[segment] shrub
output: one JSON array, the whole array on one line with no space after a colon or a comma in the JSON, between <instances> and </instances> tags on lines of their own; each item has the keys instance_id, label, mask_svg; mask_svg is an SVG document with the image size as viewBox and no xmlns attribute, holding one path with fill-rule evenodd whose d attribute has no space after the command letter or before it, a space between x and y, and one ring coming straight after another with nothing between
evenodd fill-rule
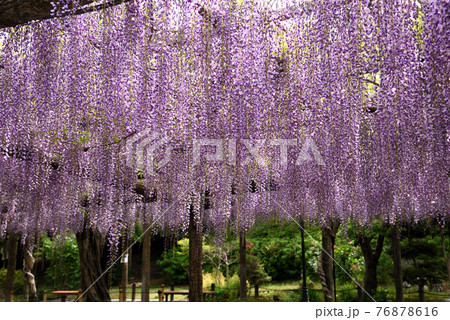
<instances>
[{"instance_id":1,"label":"shrub","mask_svg":"<svg viewBox=\"0 0 450 320\"><path fill-rule=\"evenodd\" d=\"M50 266L46 269L45 274L47 280L51 281L52 286L56 288L62 288L67 284L68 287L72 289L78 289L80 286L80 270L78 246L74 235L63 237L63 238L59 236L52 240L49 238L43 238L43 252L46 260L50 261Z\"/></svg>"},{"instance_id":2,"label":"shrub","mask_svg":"<svg viewBox=\"0 0 450 320\"><path fill-rule=\"evenodd\" d=\"M315 290L309 289L308 292L309 301L312 302L322 302L323 300L323 295L322 291L318 290Z\"/></svg>"},{"instance_id":3,"label":"shrub","mask_svg":"<svg viewBox=\"0 0 450 320\"><path fill-rule=\"evenodd\" d=\"M210 290L212 284L216 284L216 288L225 286L226 282L225 276L220 272L216 272L212 273L203 273L202 277L203 281L203 288L206 290Z\"/></svg>"},{"instance_id":4,"label":"shrub","mask_svg":"<svg viewBox=\"0 0 450 320\"><path fill-rule=\"evenodd\" d=\"M388 300L388 295L386 291L377 290L373 295L374 300L378 302L387 302Z\"/></svg>"},{"instance_id":5,"label":"shrub","mask_svg":"<svg viewBox=\"0 0 450 320\"><path fill-rule=\"evenodd\" d=\"M223 293L228 293L229 297L229 299L236 299L239 297L240 287L240 279L238 274L235 274L227 280L225 281L225 285L216 289L216 293L217 291L222 297ZM250 288L250 285L247 280L247 288Z\"/></svg>"},{"instance_id":6,"label":"shrub","mask_svg":"<svg viewBox=\"0 0 450 320\"><path fill-rule=\"evenodd\" d=\"M15 294L22 293L23 293L24 289L24 281L23 274L21 270L15 270L14 279L14 290ZM0 288L4 288L6 284L7 270L8 269L3 268L1 269L0 270Z\"/></svg>"},{"instance_id":7,"label":"shrub","mask_svg":"<svg viewBox=\"0 0 450 320\"><path fill-rule=\"evenodd\" d=\"M341 285L337 290L337 301L342 302L357 302L358 300L358 293L354 285L352 284L348 284L344 285Z\"/></svg>"},{"instance_id":8,"label":"shrub","mask_svg":"<svg viewBox=\"0 0 450 320\"><path fill-rule=\"evenodd\" d=\"M264 269L273 281L296 280L301 278L302 274L301 243L301 238L300 229L297 224L287 222L282 224L274 221L264 223L253 228L248 238L247 251L251 255L257 256L264 267ZM307 274L316 280L318 279L316 271L318 258L320 253L320 245L307 236L305 239L307 270ZM312 228L307 231L313 234L319 229L315 228Z\"/></svg>"},{"instance_id":9,"label":"shrub","mask_svg":"<svg viewBox=\"0 0 450 320\"><path fill-rule=\"evenodd\" d=\"M251 255L247 255L246 261L247 277L248 280L251 285L259 284L258 285L272 281L271 280L271 278L266 272L258 257Z\"/></svg>"},{"instance_id":10,"label":"shrub","mask_svg":"<svg viewBox=\"0 0 450 320\"><path fill-rule=\"evenodd\" d=\"M168 278L167 280L176 284L184 284L188 282L189 253L189 239L183 239L178 241L177 246L168 250L161 259L156 262L159 266L161 266L164 273L168 274Z\"/></svg>"}]
</instances>

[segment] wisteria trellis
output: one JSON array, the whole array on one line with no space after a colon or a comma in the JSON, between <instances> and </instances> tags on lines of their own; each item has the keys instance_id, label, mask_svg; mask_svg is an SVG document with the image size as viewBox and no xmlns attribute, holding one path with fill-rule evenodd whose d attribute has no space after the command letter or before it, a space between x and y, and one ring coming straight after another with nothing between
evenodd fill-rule
<instances>
[{"instance_id":1,"label":"wisteria trellis","mask_svg":"<svg viewBox=\"0 0 450 320\"><path fill-rule=\"evenodd\" d=\"M158 228L174 231L187 228L191 201L205 224L219 236L230 225L242 230L249 228L256 219L281 210L273 202L282 203L290 214L321 223L329 217L369 224L376 216L391 222L407 219L417 220L437 215L448 216L449 174L449 97L450 5L448 1L354 0L278 1L274 6L258 1L165 1L135 0L103 11L43 21L7 30L0 52L0 199L0 238L9 230L31 237L42 230L53 233L78 232L82 227L87 204L91 226L116 238L123 226L146 220L170 208L157 224ZM326 166L309 163L282 166L276 146L259 150L271 160L266 167L239 164L248 154L241 145L237 151L238 165L203 160L200 166L193 166L188 141L197 138L232 139L268 139L285 138L303 140L311 136L321 153ZM175 154L171 162L153 177L142 177L126 164L125 144L128 137L147 129L173 136ZM148 193L156 193L155 201L143 206L147 196L135 192L137 184ZM208 189L211 207L203 211L202 198ZM299 146L288 149L299 151ZM193 188L185 190L194 181Z\"/></svg>"}]
</instances>

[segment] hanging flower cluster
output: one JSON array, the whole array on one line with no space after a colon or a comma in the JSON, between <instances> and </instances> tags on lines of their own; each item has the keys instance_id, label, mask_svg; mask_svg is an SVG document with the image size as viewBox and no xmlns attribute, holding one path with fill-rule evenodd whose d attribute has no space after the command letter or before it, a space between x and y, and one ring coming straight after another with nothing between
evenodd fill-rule
<instances>
[{"instance_id":1,"label":"hanging flower cluster","mask_svg":"<svg viewBox=\"0 0 450 320\"><path fill-rule=\"evenodd\" d=\"M331 218L343 221L352 219L367 225L378 216L391 223L448 214L449 176L449 82L450 4L446 1L363 0L320 0L297 3L281 1L271 7L261 1L166 1L136 0L96 12L63 16L55 9L56 18L6 30L0 50L0 238L9 230L30 236L43 231L53 233L78 232L87 224L116 240L124 227L139 223L154 224L156 230L187 230L190 210L195 212L198 223L220 235L230 226L244 232L258 220L275 214L324 222ZM142 143L155 138L164 142L150 154L151 143ZM142 167L143 162L157 169L151 172ZM216 141L197 146L196 141ZM170 160L163 164L162 158L165 153Z\"/></svg>"}]
</instances>

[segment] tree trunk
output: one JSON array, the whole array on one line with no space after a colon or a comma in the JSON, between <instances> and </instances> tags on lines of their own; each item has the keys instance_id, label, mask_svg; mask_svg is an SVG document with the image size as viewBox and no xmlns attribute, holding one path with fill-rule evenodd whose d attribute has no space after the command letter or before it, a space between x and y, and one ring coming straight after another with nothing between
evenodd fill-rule
<instances>
[{"instance_id":1,"label":"tree trunk","mask_svg":"<svg viewBox=\"0 0 450 320\"><path fill-rule=\"evenodd\" d=\"M132 258L133 254L132 249L133 251L133 247L130 247L128 251L128 272L129 276L128 279L128 283L130 283L134 282L134 281L132 270L132 263L133 259ZM130 240L128 243L128 247L130 244Z\"/></svg>"},{"instance_id":2,"label":"tree trunk","mask_svg":"<svg viewBox=\"0 0 450 320\"><path fill-rule=\"evenodd\" d=\"M33 20L40 20L53 18L51 12L52 8L51 2L58 2L54 0L0 0L0 28L13 27L19 25L24 24ZM78 10L73 14L81 14L83 13L110 7L126 2L131 0L112 0L104 4L94 6L90 9ZM97 0L80 0L78 5L83 6L94 2Z\"/></svg>"},{"instance_id":3,"label":"tree trunk","mask_svg":"<svg viewBox=\"0 0 450 320\"><path fill-rule=\"evenodd\" d=\"M123 251L123 258L125 258L125 262L121 263L122 265L122 277L121 286L123 294L123 301L126 302L127 300L127 292L129 265L128 266L129 253L127 249L128 247L128 239L127 230L124 230Z\"/></svg>"},{"instance_id":4,"label":"tree trunk","mask_svg":"<svg viewBox=\"0 0 450 320\"><path fill-rule=\"evenodd\" d=\"M142 254L142 293L141 295L142 297L141 302L149 302L149 295L150 279L151 257L150 259L151 253L151 232L149 229L144 235ZM145 226L143 230L147 230L148 226Z\"/></svg>"},{"instance_id":5,"label":"tree trunk","mask_svg":"<svg viewBox=\"0 0 450 320\"><path fill-rule=\"evenodd\" d=\"M16 265L17 247L17 235L10 233L7 246L8 250L7 273L6 278L5 289L4 287L5 301L10 303L10 293L14 287L14 282Z\"/></svg>"},{"instance_id":6,"label":"tree trunk","mask_svg":"<svg viewBox=\"0 0 450 320\"><path fill-rule=\"evenodd\" d=\"M83 297L83 301L92 302L106 302L111 300L107 284L107 276L102 276L103 270L101 264L101 260L103 249L103 238L100 233L89 228L85 228L84 230L76 235L79 250L81 278L81 288L84 293ZM86 293L86 291L98 278L98 280Z\"/></svg>"},{"instance_id":7,"label":"tree trunk","mask_svg":"<svg viewBox=\"0 0 450 320\"><path fill-rule=\"evenodd\" d=\"M23 261L24 251L24 247L21 242L22 241L18 241L17 245L16 262L16 270L20 270L23 269L24 265Z\"/></svg>"},{"instance_id":8,"label":"tree trunk","mask_svg":"<svg viewBox=\"0 0 450 320\"><path fill-rule=\"evenodd\" d=\"M319 260L318 271L319 276L321 284L323 289L325 302L334 302L334 292L333 259L333 254L336 234L339 227L339 223L335 221L326 226L322 226L322 249Z\"/></svg>"},{"instance_id":9,"label":"tree trunk","mask_svg":"<svg viewBox=\"0 0 450 320\"><path fill-rule=\"evenodd\" d=\"M226 268L225 266L226 273L225 277L228 284L229 276L229 265L230 264L226 263Z\"/></svg>"},{"instance_id":10,"label":"tree trunk","mask_svg":"<svg viewBox=\"0 0 450 320\"><path fill-rule=\"evenodd\" d=\"M425 292L424 288L425 284L424 283L420 283L418 286L419 300L421 302L425 302Z\"/></svg>"},{"instance_id":11,"label":"tree trunk","mask_svg":"<svg viewBox=\"0 0 450 320\"><path fill-rule=\"evenodd\" d=\"M30 241L23 250L24 254L24 258L25 262L23 268L23 273L25 281L25 301L36 301L36 294L37 290L36 289L35 278L32 272L33 267L35 262L33 255L33 245Z\"/></svg>"},{"instance_id":12,"label":"tree trunk","mask_svg":"<svg viewBox=\"0 0 450 320\"><path fill-rule=\"evenodd\" d=\"M383 249L384 239L384 235L379 235L377 241L377 245L374 253L371 244L371 239L365 235L359 234L359 240L364 259L365 264L364 285L364 289L371 297L376 292L377 286L377 268L379 259L381 255ZM371 301L370 297L364 292L364 301Z\"/></svg>"},{"instance_id":13,"label":"tree trunk","mask_svg":"<svg viewBox=\"0 0 450 320\"><path fill-rule=\"evenodd\" d=\"M0 269L4 268L5 266L5 261L6 257L5 254L7 250L6 245L6 241L3 240L5 239L0 239Z\"/></svg>"},{"instance_id":14,"label":"tree trunk","mask_svg":"<svg viewBox=\"0 0 450 320\"><path fill-rule=\"evenodd\" d=\"M245 234L241 234L239 238L239 242L240 264L240 299L243 300L247 299L247 282L246 261L246 241Z\"/></svg>"},{"instance_id":15,"label":"tree trunk","mask_svg":"<svg viewBox=\"0 0 450 320\"><path fill-rule=\"evenodd\" d=\"M440 226L441 245L443 254L444 260L446 264L448 276L448 280L450 281L450 254L449 254L447 254L447 251L445 243L445 232L444 227ZM449 248L449 253L450 253L450 246Z\"/></svg>"},{"instance_id":16,"label":"tree trunk","mask_svg":"<svg viewBox=\"0 0 450 320\"><path fill-rule=\"evenodd\" d=\"M399 226L396 224L392 226L392 243L393 249L394 271L394 279L396 291L396 302L404 302L403 289L403 283L402 272L401 259L400 236L400 231Z\"/></svg>"},{"instance_id":17,"label":"tree trunk","mask_svg":"<svg viewBox=\"0 0 450 320\"><path fill-rule=\"evenodd\" d=\"M197 223L194 211L192 205L190 209L189 230L189 269L188 273L189 279L189 302L203 302L203 293L202 270L202 227L201 222Z\"/></svg>"}]
</instances>

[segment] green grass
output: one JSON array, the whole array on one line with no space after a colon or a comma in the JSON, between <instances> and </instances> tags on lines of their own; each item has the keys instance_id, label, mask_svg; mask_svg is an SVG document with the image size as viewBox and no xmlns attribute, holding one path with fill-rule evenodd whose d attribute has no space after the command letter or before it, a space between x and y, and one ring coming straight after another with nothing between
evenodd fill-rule
<instances>
[{"instance_id":1,"label":"green grass","mask_svg":"<svg viewBox=\"0 0 450 320\"><path fill-rule=\"evenodd\" d=\"M301 283L298 281L289 281L291 282L271 283L259 286L259 299L254 298L255 291L253 286L248 292L248 297L246 301L273 301L273 296L277 295L281 301L301 301ZM216 297L214 298L208 295L206 301L241 301L238 297L238 288L216 287ZM346 284L338 284L337 289L337 300L340 302L353 301L357 301L357 292L353 284L348 283ZM374 299L379 302L395 301L395 287L392 285L380 285ZM319 283L310 282L309 287L309 293L310 301L323 301L323 294ZM450 293L425 291L425 300L428 302L442 302L446 299L450 298ZM404 298L406 302L419 302L419 297L416 287L408 289L404 289ZM150 299L154 301L159 299L157 293L161 286L155 285L150 287ZM119 288L117 286L110 288L110 295L112 300L118 301L119 297ZM47 297L48 301L59 301L61 297L50 294L52 290L47 289L48 293ZM177 285L174 290L181 291L188 291L188 285ZM139 301L141 297L141 286L136 286L136 300ZM23 294L16 294L14 300L18 302L24 301ZM176 295L174 300L187 300L187 295ZM130 284L127 290L127 298L131 300L132 292L132 288ZM67 297L69 301L73 300L75 296L71 295ZM166 285L164 290L170 290L170 286ZM228 293L228 298L224 299L224 293ZM44 288L40 288L37 290L41 293ZM42 295L37 298L41 301Z\"/></svg>"}]
</instances>

